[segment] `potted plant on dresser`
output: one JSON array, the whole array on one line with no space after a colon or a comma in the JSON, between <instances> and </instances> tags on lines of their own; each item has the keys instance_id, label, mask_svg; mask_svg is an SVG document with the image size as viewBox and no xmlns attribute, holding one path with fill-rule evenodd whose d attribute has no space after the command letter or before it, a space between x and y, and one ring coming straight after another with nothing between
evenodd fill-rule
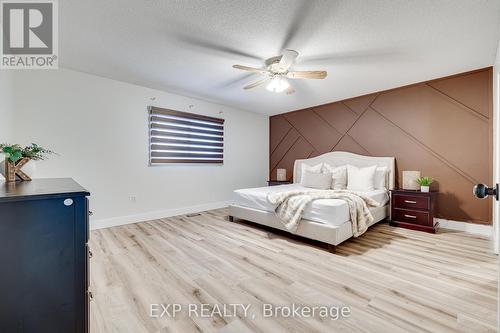
<instances>
[{"instance_id":1,"label":"potted plant on dresser","mask_svg":"<svg viewBox=\"0 0 500 333\"><path fill-rule=\"evenodd\" d=\"M421 177L416 180L420 187L421 192L427 193L430 189L430 185L433 181L434 180L430 177Z\"/></svg>"},{"instance_id":2,"label":"potted plant on dresser","mask_svg":"<svg viewBox=\"0 0 500 333\"><path fill-rule=\"evenodd\" d=\"M4 174L7 182L15 182L18 178L23 181L30 181L32 178L21 169L33 161L46 159L49 154L55 153L34 143L33 143L31 145L24 147L24 148L17 144L0 144L0 150L5 155Z\"/></svg>"}]
</instances>

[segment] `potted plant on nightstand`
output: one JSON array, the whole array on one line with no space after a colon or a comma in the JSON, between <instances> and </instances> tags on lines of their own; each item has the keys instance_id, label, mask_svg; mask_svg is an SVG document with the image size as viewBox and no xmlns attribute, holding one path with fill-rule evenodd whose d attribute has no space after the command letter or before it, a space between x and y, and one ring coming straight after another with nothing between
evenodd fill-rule
<instances>
[{"instance_id":1,"label":"potted plant on nightstand","mask_svg":"<svg viewBox=\"0 0 500 333\"><path fill-rule=\"evenodd\" d=\"M421 177L417 179L417 183L421 186L420 187L421 192L429 192L430 188L430 185L433 181L434 180L430 177Z\"/></svg>"},{"instance_id":2,"label":"potted plant on nightstand","mask_svg":"<svg viewBox=\"0 0 500 333\"><path fill-rule=\"evenodd\" d=\"M21 170L23 166L24 166L31 161L38 160L44 160L48 154L53 154L53 152L36 144L32 143L32 144L23 148L17 144L0 144L0 150L5 156L5 162L4 169L5 177L7 182L15 182L17 177L24 181L29 181L32 179L26 173Z\"/></svg>"}]
</instances>

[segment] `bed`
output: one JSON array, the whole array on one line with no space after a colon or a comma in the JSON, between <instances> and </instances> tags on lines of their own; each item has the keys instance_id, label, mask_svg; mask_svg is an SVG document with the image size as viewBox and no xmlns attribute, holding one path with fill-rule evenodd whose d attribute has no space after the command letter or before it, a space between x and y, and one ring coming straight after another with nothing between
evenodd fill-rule
<instances>
[{"instance_id":1,"label":"bed","mask_svg":"<svg viewBox=\"0 0 500 333\"><path fill-rule=\"evenodd\" d=\"M293 184L235 190L233 194L232 203L229 207L229 220L240 219L289 232L274 212L275 208L267 199L268 193L292 190L305 188L300 184L301 168L303 164L312 166L321 163L326 163L337 166L346 165L352 165L358 167L366 167L375 165L387 168L387 176L385 180L385 189L380 189L367 192L359 192L381 203L381 207L371 207L370 211L374 218L372 225L387 218L389 214L389 190L394 189L395 179L395 159L391 157L378 157L366 156L345 152L330 152L313 158L296 160L294 164ZM323 242L329 245L331 250L337 245L353 236L352 226L347 205L344 201L337 199L320 199L312 202L305 210L298 228L294 234L307 238Z\"/></svg>"}]
</instances>

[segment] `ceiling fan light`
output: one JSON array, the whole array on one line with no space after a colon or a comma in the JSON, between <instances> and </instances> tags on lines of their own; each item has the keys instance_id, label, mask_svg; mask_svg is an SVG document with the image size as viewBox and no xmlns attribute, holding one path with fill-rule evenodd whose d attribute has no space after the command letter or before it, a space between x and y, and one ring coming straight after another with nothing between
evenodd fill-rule
<instances>
[{"instance_id":1,"label":"ceiling fan light","mask_svg":"<svg viewBox=\"0 0 500 333\"><path fill-rule=\"evenodd\" d=\"M272 92L279 93L280 93L284 91L290 86L287 80L284 78L280 76L274 76L266 87L266 89Z\"/></svg>"}]
</instances>

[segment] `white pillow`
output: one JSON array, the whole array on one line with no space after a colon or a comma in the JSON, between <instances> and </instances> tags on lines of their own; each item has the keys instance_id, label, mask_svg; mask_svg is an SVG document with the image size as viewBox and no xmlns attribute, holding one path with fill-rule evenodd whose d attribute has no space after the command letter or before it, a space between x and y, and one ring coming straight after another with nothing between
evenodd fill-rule
<instances>
[{"instance_id":1,"label":"white pillow","mask_svg":"<svg viewBox=\"0 0 500 333\"><path fill-rule=\"evenodd\" d=\"M362 168L358 168L349 164L347 167L348 181L347 189L354 191L369 191L374 190L374 184L375 174L377 166L376 165L368 167Z\"/></svg>"},{"instance_id":2,"label":"white pillow","mask_svg":"<svg viewBox=\"0 0 500 333\"><path fill-rule=\"evenodd\" d=\"M388 169L387 167L377 167L375 172L374 181L374 188L377 189L386 189L387 185L387 181Z\"/></svg>"},{"instance_id":3,"label":"white pillow","mask_svg":"<svg viewBox=\"0 0 500 333\"><path fill-rule=\"evenodd\" d=\"M311 166L304 163L302 163L301 166L301 183L304 176L305 172L317 173L321 173L322 169L323 163L321 163L317 165Z\"/></svg>"},{"instance_id":4,"label":"white pillow","mask_svg":"<svg viewBox=\"0 0 500 333\"><path fill-rule=\"evenodd\" d=\"M324 190L330 189L331 188L332 180L332 174L330 173L315 173L307 171L303 174L301 181L302 186L312 188Z\"/></svg>"},{"instance_id":5,"label":"white pillow","mask_svg":"<svg viewBox=\"0 0 500 333\"><path fill-rule=\"evenodd\" d=\"M330 165L326 163L324 163L323 168L323 173L328 172L332 174L333 181L332 182L332 188L336 190L340 190L348 188L347 187L347 167L345 166L335 167Z\"/></svg>"}]
</instances>

